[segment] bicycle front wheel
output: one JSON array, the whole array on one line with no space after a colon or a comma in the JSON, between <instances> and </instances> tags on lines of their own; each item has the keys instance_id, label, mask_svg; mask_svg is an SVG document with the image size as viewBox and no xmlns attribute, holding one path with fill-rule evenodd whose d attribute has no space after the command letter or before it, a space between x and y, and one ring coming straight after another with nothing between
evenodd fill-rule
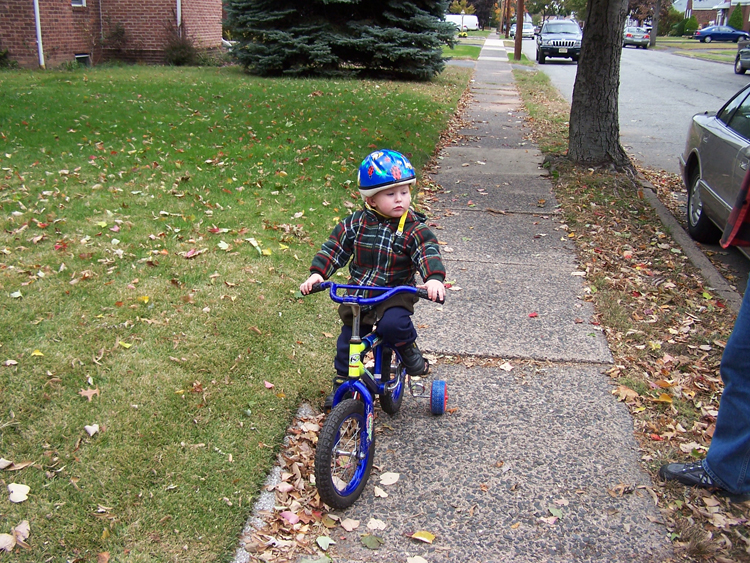
<instances>
[{"instance_id":1,"label":"bicycle front wheel","mask_svg":"<svg viewBox=\"0 0 750 563\"><path fill-rule=\"evenodd\" d=\"M367 428L364 405L360 400L348 399L338 404L327 417L321 431L316 448L315 465L316 486L322 500L331 507L341 509L351 506L361 494L371 471L374 455L374 435L368 449L365 444Z\"/></svg>"}]
</instances>

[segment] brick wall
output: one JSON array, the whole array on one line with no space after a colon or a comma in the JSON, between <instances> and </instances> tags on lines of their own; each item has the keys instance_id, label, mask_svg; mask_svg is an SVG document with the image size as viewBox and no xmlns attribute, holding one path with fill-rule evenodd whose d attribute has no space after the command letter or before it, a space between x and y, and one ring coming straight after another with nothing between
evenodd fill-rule
<instances>
[{"instance_id":1,"label":"brick wall","mask_svg":"<svg viewBox=\"0 0 750 563\"><path fill-rule=\"evenodd\" d=\"M75 55L88 54L94 63L104 58L119 58L132 61L163 62L163 51L170 28L176 24L176 0L104 0L101 5L101 21L99 0L87 0L85 7L71 6L71 0L38 0L45 61L47 67L51 68L75 59ZM1 0L0 5L0 48L9 50L9 57L25 68L38 68L38 55L33 0ZM196 41L196 45L203 48L213 48L221 45L221 0L183 0L182 12L185 31ZM125 42L116 49L108 41L119 23L124 31Z\"/></svg>"},{"instance_id":2,"label":"brick wall","mask_svg":"<svg viewBox=\"0 0 750 563\"><path fill-rule=\"evenodd\" d=\"M215 48L221 46L222 32L222 4L221 0L183 0L183 21L187 34L194 40L197 47L204 48Z\"/></svg>"}]
</instances>

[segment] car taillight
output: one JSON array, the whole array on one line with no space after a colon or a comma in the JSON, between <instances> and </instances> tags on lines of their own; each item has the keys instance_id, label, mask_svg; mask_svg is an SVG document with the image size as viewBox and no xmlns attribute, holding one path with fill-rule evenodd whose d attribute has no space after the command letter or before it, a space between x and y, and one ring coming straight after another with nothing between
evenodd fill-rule
<instances>
[{"instance_id":1,"label":"car taillight","mask_svg":"<svg viewBox=\"0 0 750 563\"><path fill-rule=\"evenodd\" d=\"M647 34L646 33L643 37L645 38L643 39L649 39L649 35Z\"/></svg>"},{"instance_id":2,"label":"car taillight","mask_svg":"<svg viewBox=\"0 0 750 563\"><path fill-rule=\"evenodd\" d=\"M627 33L626 36L627 37L629 38L633 36L632 35L631 33Z\"/></svg>"}]
</instances>

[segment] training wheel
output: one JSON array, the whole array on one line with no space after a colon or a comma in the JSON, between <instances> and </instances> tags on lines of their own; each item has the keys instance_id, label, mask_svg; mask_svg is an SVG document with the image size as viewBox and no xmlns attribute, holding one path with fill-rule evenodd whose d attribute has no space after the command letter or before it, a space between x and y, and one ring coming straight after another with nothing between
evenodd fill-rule
<instances>
[{"instance_id":1,"label":"training wheel","mask_svg":"<svg viewBox=\"0 0 750 563\"><path fill-rule=\"evenodd\" d=\"M447 402L447 397L446 382L441 380L436 380L431 383L430 405L431 413L435 415L441 415L445 413Z\"/></svg>"}]
</instances>

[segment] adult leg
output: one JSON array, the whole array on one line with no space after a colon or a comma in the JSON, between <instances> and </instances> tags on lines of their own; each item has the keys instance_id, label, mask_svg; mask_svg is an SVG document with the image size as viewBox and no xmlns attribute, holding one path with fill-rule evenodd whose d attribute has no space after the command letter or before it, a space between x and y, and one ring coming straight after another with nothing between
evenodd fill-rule
<instances>
[{"instance_id":1,"label":"adult leg","mask_svg":"<svg viewBox=\"0 0 750 563\"><path fill-rule=\"evenodd\" d=\"M748 478L748 471L750 464L750 292L747 288L745 293L739 314L723 354L720 369L724 387L717 416L716 427L708 453L703 465L707 472L717 484L731 493L740 494L750 493L750 482Z\"/></svg>"}]
</instances>

